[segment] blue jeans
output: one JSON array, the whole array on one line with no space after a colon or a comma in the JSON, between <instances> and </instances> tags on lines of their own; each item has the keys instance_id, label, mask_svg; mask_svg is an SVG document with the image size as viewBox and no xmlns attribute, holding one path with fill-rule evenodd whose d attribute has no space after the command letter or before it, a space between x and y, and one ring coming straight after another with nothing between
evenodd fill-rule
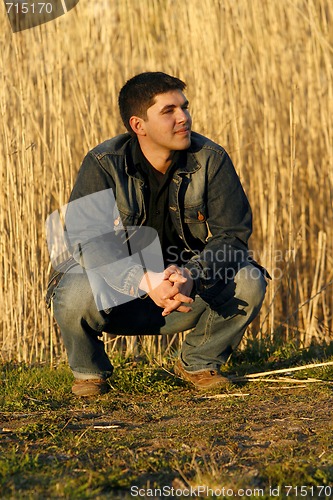
<instances>
[{"instance_id":1,"label":"blue jeans","mask_svg":"<svg viewBox=\"0 0 333 500\"><path fill-rule=\"evenodd\" d=\"M162 310L148 297L144 300L139 298L118 306L107 312L97 310L88 279L85 274L65 273L57 283L52 292L54 316L60 328L68 356L70 366L75 377L83 379L94 378L107 378L112 375L113 367L105 351L103 342L100 338L103 332L121 335L144 335L173 334L192 329L187 335L181 349L181 360L186 370L193 371L217 369L226 362L241 340L246 328L259 312L266 290L266 281L260 270L249 263L244 263L234 278L205 297L196 296L190 313L174 312L163 318L161 314Z\"/></svg>"}]
</instances>

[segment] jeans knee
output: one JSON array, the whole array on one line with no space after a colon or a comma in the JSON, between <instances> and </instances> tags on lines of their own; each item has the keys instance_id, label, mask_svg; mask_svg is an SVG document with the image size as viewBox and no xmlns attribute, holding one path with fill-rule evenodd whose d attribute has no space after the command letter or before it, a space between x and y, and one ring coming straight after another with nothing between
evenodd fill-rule
<instances>
[{"instance_id":1,"label":"jeans knee","mask_svg":"<svg viewBox=\"0 0 333 500\"><path fill-rule=\"evenodd\" d=\"M265 296L267 284L266 280L261 271L256 267L251 264L243 267L237 274L235 278L236 288L236 293L237 297L241 298L248 303L251 308L259 308L261 305Z\"/></svg>"},{"instance_id":2,"label":"jeans knee","mask_svg":"<svg viewBox=\"0 0 333 500\"><path fill-rule=\"evenodd\" d=\"M53 302L53 306L54 316L61 330L65 329L75 331L80 331L83 322L89 325L94 330L102 332L105 320L97 307L88 281L81 275L65 275L61 280L55 290L52 298Z\"/></svg>"}]
</instances>

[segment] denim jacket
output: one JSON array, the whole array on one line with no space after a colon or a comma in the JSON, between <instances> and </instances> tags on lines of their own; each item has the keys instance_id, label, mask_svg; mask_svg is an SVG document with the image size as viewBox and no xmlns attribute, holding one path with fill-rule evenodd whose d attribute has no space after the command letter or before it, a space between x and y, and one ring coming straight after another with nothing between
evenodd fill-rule
<instances>
[{"instance_id":1,"label":"denim jacket","mask_svg":"<svg viewBox=\"0 0 333 500\"><path fill-rule=\"evenodd\" d=\"M191 138L191 145L186 152L186 161L174 172L169 189L169 209L173 223L188 252L192 255L185 265L190 270L194 280L197 294L206 291L222 280L248 258L247 243L252 231L252 216L250 206L230 158L223 148L209 139L192 131ZM144 193L146 188L145 180L134 167L131 161L131 135L125 133L104 142L91 150L84 159L70 198L70 202L103 190L112 189L116 200L117 212L108 216L115 232L121 227L144 226L147 216L147 210ZM145 271L138 261L127 260L118 262L117 276L108 275L107 266L103 266L103 279L117 292L135 297L140 296L139 284ZM87 244L86 255L95 255L98 250L98 241L91 241ZM80 256L74 250L73 255L74 259L80 262ZM85 258L86 266L89 268L89 258ZM112 262L113 257L109 255L108 260ZM115 254L114 262L119 258Z\"/></svg>"}]
</instances>

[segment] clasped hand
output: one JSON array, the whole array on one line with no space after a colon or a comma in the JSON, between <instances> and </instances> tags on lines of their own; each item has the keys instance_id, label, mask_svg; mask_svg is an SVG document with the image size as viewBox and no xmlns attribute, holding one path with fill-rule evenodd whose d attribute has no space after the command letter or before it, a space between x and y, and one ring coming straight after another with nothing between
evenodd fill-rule
<instances>
[{"instance_id":1,"label":"clasped hand","mask_svg":"<svg viewBox=\"0 0 333 500\"><path fill-rule=\"evenodd\" d=\"M140 283L139 288L145 291L157 305L163 309L162 316L168 316L172 311L184 312L188 312L192 310L191 307L184 304L190 304L194 301L190 296L193 286L193 280L189 271L185 268L181 268L175 265L171 265L161 273L157 273L149 271L146 272Z\"/></svg>"}]
</instances>

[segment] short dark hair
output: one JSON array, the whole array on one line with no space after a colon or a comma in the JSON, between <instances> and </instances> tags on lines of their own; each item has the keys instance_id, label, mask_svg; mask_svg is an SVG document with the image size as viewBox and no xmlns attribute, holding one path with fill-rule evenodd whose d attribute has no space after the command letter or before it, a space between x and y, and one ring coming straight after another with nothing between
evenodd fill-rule
<instances>
[{"instance_id":1,"label":"short dark hair","mask_svg":"<svg viewBox=\"0 0 333 500\"><path fill-rule=\"evenodd\" d=\"M137 116L143 119L147 119L147 109L154 104L156 95L165 93L174 90L179 90L183 91L186 87L185 83L179 79L162 72L144 72L133 77L127 81L120 91L118 99L119 111L124 124L127 130L133 135L133 131L130 125L129 121L132 116Z\"/></svg>"}]
</instances>

